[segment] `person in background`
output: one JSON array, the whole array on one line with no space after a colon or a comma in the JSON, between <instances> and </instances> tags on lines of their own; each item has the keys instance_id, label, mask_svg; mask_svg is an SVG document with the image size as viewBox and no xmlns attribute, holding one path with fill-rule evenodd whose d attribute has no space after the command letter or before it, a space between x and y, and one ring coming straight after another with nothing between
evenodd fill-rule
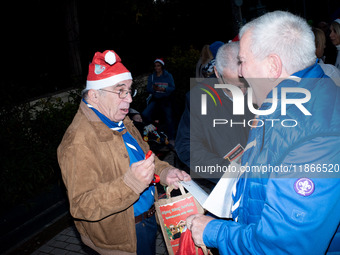
<instances>
[{"instance_id":1,"label":"person in background","mask_svg":"<svg viewBox=\"0 0 340 255\"><path fill-rule=\"evenodd\" d=\"M158 58L154 61L154 72L148 77L147 90L150 93L151 97L148 102L146 109L142 112L142 116L144 120L148 123L153 123L154 113L157 111L164 115L167 127L167 132L169 139L169 144L174 146L175 132L175 128L173 119L172 104L172 100L171 95L175 89L175 85L173 77L168 71L164 69L165 64L164 59Z\"/></svg>"},{"instance_id":2,"label":"person in background","mask_svg":"<svg viewBox=\"0 0 340 255\"><path fill-rule=\"evenodd\" d=\"M329 36L331 31L330 30L330 24L324 21L320 21L317 25L316 27L319 29L321 29L323 31L326 38L325 48L324 51L323 62L327 64L331 64L334 65L336 60L336 52L337 52L336 48L332 43Z\"/></svg>"},{"instance_id":3,"label":"person in background","mask_svg":"<svg viewBox=\"0 0 340 255\"><path fill-rule=\"evenodd\" d=\"M331 23L330 29L331 31L329 38L330 37L332 43L336 46L337 50L337 55L335 65L339 70L340 68L340 18L339 18L335 20Z\"/></svg>"},{"instance_id":4,"label":"person in background","mask_svg":"<svg viewBox=\"0 0 340 255\"><path fill-rule=\"evenodd\" d=\"M213 59L214 57L212 54L212 53L209 48L209 45L207 44L205 45L204 45L202 49L200 54L200 58L197 63L196 66L196 78L204 78L202 71L202 70L205 66L205 65L209 63L209 61Z\"/></svg>"},{"instance_id":5,"label":"person in background","mask_svg":"<svg viewBox=\"0 0 340 255\"><path fill-rule=\"evenodd\" d=\"M138 130L143 138L144 141L149 143L149 147L154 151L158 149L151 145L153 145L154 144L150 144L152 142L159 144L167 145L168 143L168 138L166 134L162 131L156 129L158 128L152 124L147 124L144 122L140 113L134 109L130 108L128 116L132 120L134 125Z\"/></svg>"},{"instance_id":6,"label":"person in background","mask_svg":"<svg viewBox=\"0 0 340 255\"><path fill-rule=\"evenodd\" d=\"M135 123L142 123L143 121L141 114L136 110L132 108L129 109L129 113L128 115L131 120Z\"/></svg>"},{"instance_id":7,"label":"person in background","mask_svg":"<svg viewBox=\"0 0 340 255\"><path fill-rule=\"evenodd\" d=\"M326 38L325 33L321 29L312 27L312 30L314 34L315 38L315 41L316 51L315 53L319 64L320 63L324 63L324 52L326 45Z\"/></svg>"},{"instance_id":8,"label":"person in background","mask_svg":"<svg viewBox=\"0 0 340 255\"><path fill-rule=\"evenodd\" d=\"M128 116L132 121L134 125L138 130L141 134L143 137L144 127L146 126L144 122L143 124L143 120L141 114L136 110L132 108L130 108L129 111Z\"/></svg>"},{"instance_id":9,"label":"person in background","mask_svg":"<svg viewBox=\"0 0 340 255\"><path fill-rule=\"evenodd\" d=\"M324 33L321 29L317 28L312 28L315 37L315 41L316 51L317 61L323 70L326 75L333 79L333 80L337 86L340 86L340 69L337 68L333 65L324 63L324 53L326 42L326 37Z\"/></svg>"},{"instance_id":10,"label":"person in background","mask_svg":"<svg viewBox=\"0 0 340 255\"><path fill-rule=\"evenodd\" d=\"M113 50L108 50L102 53L97 52L89 66L89 71L83 97L78 110L72 122L66 131L57 151L58 159L70 204L70 211L77 229L84 244L101 254L155 254L155 244L157 229L157 224L155 218L154 200L155 188L151 183L155 173L159 175L161 184L168 185L178 188L178 181L191 179L188 174L161 161L153 153L149 158L145 158L149 150L148 144L143 141L138 131L133 125L131 120L127 117L133 93L131 73L123 65L119 56Z\"/></svg>"},{"instance_id":11,"label":"person in background","mask_svg":"<svg viewBox=\"0 0 340 255\"><path fill-rule=\"evenodd\" d=\"M196 246L204 244L209 247L218 247L220 254L327 254L340 254L340 172L329 170L327 166L339 168L340 156L339 140L340 136L340 89L324 73L316 62L314 36L310 27L305 20L288 12L276 11L266 14L246 24L240 31L240 50L239 55L240 65L239 74L246 79L252 89L250 93L262 112L271 108L275 94L280 100L283 93L289 91L286 96L295 103L285 105L285 114L281 113L281 106L266 114L258 115L258 123L250 132L247 146L242 157L242 168L244 172L231 195L234 203L231 210L234 221L226 221L198 214L188 217L186 221ZM284 126L278 123L287 119L297 121L297 125ZM267 122L276 118L278 125L272 125ZM278 170L268 171L270 166ZM307 99L302 103L301 98ZM324 165L323 171L319 170Z\"/></svg>"},{"instance_id":12,"label":"person in background","mask_svg":"<svg viewBox=\"0 0 340 255\"><path fill-rule=\"evenodd\" d=\"M195 173L201 178L209 179L209 183L204 184L211 190L219 180L223 173L209 173L195 172L196 166L205 167L218 165L227 167L236 157L229 156L233 151L237 150L240 156L247 142L250 126L241 124L232 126L229 124L212 126L213 119L223 119L232 120L238 123L247 123L253 116L246 106L244 115L233 116L233 95L228 89L214 89L214 84L231 84L238 88L245 94L248 86L245 80L240 78L238 74L238 62L239 42L232 42L223 45L219 49L216 56L216 65L214 69L217 78L208 78L203 80L194 87L187 95L186 102L186 106L180 121L176 139L176 151L178 156L182 162L191 168L191 173ZM214 101L209 97L207 101L207 115L201 115L201 95L206 93L205 90L213 94L218 102L219 106L215 106ZM213 91L217 91L216 92L221 101L221 106L219 101Z\"/></svg>"},{"instance_id":13,"label":"person in background","mask_svg":"<svg viewBox=\"0 0 340 255\"><path fill-rule=\"evenodd\" d=\"M216 60L215 58L219 48L223 45L224 45L224 43L220 41L216 41L210 45L209 48L212 54L213 58L203 67L202 72L204 78L207 78L212 77L210 78L216 77L215 75L214 68Z\"/></svg>"}]
</instances>

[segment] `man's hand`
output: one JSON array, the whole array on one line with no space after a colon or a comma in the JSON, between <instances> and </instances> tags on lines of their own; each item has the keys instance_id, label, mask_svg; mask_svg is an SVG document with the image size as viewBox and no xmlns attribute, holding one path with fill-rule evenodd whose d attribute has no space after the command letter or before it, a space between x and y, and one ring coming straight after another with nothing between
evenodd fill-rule
<instances>
[{"instance_id":1,"label":"man's hand","mask_svg":"<svg viewBox=\"0 0 340 255\"><path fill-rule=\"evenodd\" d=\"M155 166L154 162L155 156L153 153L148 159L142 160L131 164L131 170L137 179L141 182L146 185L146 186L150 184L153 179L155 170Z\"/></svg>"},{"instance_id":2,"label":"man's hand","mask_svg":"<svg viewBox=\"0 0 340 255\"><path fill-rule=\"evenodd\" d=\"M178 182L181 181L190 181L191 179L190 175L188 174L184 171L180 170L176 168L173 168L168 171L166 178L166 182L168 186L173 186L175 190L179 188Z\"/></svg>"},{"instance_id":3,"label":"man's hand","mask_svg":"<svg viewBox=\"0 0 340 255\"><path fill-rule=\"evenodd\" d=\"M186 224L188 228L192 233L192 240L193 238L195 244L200 247L200 246L204 245L203 238L203 233L205 228L210 221L214 219L214 218L200 214L190 215L186 220Z\"/></svg>"}]
</instances>

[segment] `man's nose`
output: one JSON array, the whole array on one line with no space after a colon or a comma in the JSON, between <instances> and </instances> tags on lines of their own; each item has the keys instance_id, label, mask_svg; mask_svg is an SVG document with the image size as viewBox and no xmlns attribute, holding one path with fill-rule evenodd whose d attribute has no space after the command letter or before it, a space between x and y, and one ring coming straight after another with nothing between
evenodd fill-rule
<instances>
[{"instance_id":1,"label":"man's nose","mask_svg":"<svg viewBox=\"0 0 340 255\"><path fill-rule=\"evenodd\" d=\"M132 96L131 93L127 93L129 94L125 97L127 98L124 98L124 102L125 100L126 102L130 103L134 100L132 100Z\"/></svg>"}]
</instances>

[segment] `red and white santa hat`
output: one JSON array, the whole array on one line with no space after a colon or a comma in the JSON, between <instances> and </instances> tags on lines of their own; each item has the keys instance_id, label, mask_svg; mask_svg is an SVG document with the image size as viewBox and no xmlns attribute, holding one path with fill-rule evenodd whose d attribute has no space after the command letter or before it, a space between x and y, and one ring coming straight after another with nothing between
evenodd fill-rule
<instances>
[{"instance_id":1,"label":"red and white santa hat","mask_svg":"<svg viewBox=\"0 0 340 255\"><path fill-rule=\"evenodd\" d=\"M164 60L163 58L156 58L154 62L154 63L158 62L162 64L164 66L165 65Z\"/></svg>"},{"instance_id":2,"label":"red and white santa hat","mask_svg":"<svg viewBox=\"0 0 340 255\"><path fill-rule=\"evenodd\" d=\"M86 84L86 89L96 89L96 90L107 87L112 86L122 81L132 79L131 74L121 62L120 57L112 50L107 50L102 53L97 51L94 56L92 61L89 66L89 71Z\"/></svg>"}]
</instances>

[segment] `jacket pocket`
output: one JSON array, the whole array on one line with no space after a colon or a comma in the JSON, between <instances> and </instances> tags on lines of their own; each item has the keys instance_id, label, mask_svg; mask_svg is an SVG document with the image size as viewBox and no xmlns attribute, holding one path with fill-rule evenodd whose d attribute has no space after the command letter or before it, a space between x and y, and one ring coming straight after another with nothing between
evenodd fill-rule
<instances>
[{"instance_id":1,"label":"jacket pocket","mask_svg":"<svg viewBox=\"0 0 340 255\"><path fill-rule=\"evenodd\" d=\"M112 248L115 246L123 245L129 242L134 242L132 236L135 230L131 228L131 224L135 229L135 224L127 220L126 212L121 212L123 213L114 214L100 221L96 222L88 222L84 223L88 226L85 227L90 238L96 246L104 248Z\"/></svg>"}]
</instances>

